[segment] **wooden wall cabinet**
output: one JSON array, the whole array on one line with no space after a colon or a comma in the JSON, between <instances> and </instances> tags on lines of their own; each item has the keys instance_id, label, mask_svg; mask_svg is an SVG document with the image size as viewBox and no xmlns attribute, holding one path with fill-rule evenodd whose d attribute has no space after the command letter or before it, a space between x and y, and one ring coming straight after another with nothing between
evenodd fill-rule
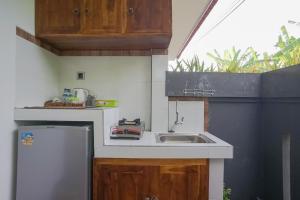
<instances>
[{"instance_id":1,"label":"wooden wall cabinet","mask_svg":"<svg viewBox=\"0 0 300 200\"><path fill-rule=\"evenodd\" d=\"M145 160L129 159L94 159L93 182L93 200L166 200L208 200L208 181L209 173L208 160L153 160L149 159Z\"/></svg>"},{"instance_id":2,"label":"wooden wall cabinet","mask_svg":"<svg viewBox=\"0 0 300 200\"><path fill-rule=\"evenodd\" d=\"M45 34L74 34L80 32L80 14L81 0L66 0L62 1L60 0L36 0L36 35Z\"/></svg>"},{"instance_id":3,"label":"wooden wall cabinet","mask_svg":"<svg viewBox=\"0 0 300 200\"><path fill-rule=\"evenodd\" d=\"M171 0L66 0L62 1L58 0L36 0L36 36L46 41L61 50L134 50L157 49L164 49L168 48L172 34L172 17Z\"/></svg>"},{"instance_id":4,"label":"wooden wall cabinet","mask_svg":"<svg viewBox=\"0 0 300 200\"><path fill-rule=\"evenodd\" d=\"M84 26L83 27L83 33L88 34L108 34L115 33L117 34L122 32L122 24L123 20L122 11L122 0L86 0L83 21Z\"/></svg>"}]
</instances>

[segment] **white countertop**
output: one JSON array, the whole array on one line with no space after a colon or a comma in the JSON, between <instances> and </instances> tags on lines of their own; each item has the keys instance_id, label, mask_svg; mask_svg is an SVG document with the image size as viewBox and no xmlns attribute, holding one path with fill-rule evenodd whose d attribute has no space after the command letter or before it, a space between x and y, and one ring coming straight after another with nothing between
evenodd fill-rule
<instances>
[{"instance_id":1,"label":"white countertop","mask_svg":"<svg viewBox=\"0 0 300 200\"><path fill-rule=\"evenodd\" d=\"M156 136L161 133L155 132L145 132L142 138L138 140L122 139L110 139L109 137L105 137L104 145L109 146L137 146L147 146L152 147L159 146L163 147L164 146L168 147L172 146L177 147L197 147L201 146L214 147L231 147L231 145L218 138L211 134L207 132L204 132L203 135L204 135L208 138L214 142L215 143L158 143L156 140ZM192 135L196 135L193 133L185 133L183 134ZM176 135L176 133L167 133L165 134Z\"/></svg>"},{"instance_id":2,"label":"white countertop","mask_svg":"<svg viewBox=\"0 0 300 200\"><path fill-rule=\"evenodd\" d=\"M104 144L105 148L104 147L100 153L99 151L100 157L106 157L107 153L110 157L123 158L127 158L127 155L129 155L133 158L208 158L212 159L213 158L217 159L220 158L233 158L233 147L229 144L211 134L207 132L202 134L209 138L216 143L178 143L174 144L170 143L160 143L156 142L156 138L157 132L145 132L142 138L139 140L110 139L109 134L105 136L104 140ZM170 134L176 134L175 132ZM185 133L188 134L193 134L191 133Z\"/></svg>"},{"instance_id":3,"label":"white countertop","mask_svg":"<svg viewBox=\"0 0 300 200\"><path fill-rule=\"evenodd\" d=\"M118 108L108 109L99 108L95 109L28 109L16 108L14 115L16 121L80 121L93 122L94 126L94 156L101 158L187 158L205 158L216 159L233 158L233 147L229 144L209 133L205 132L204 135L216 143L186 143L176 144L156 143L155 135L159 133L145 132L141 140L114 140L109 138L110 131L110 127L116 123L118 118Z\"/></svg>"}]
</instances>

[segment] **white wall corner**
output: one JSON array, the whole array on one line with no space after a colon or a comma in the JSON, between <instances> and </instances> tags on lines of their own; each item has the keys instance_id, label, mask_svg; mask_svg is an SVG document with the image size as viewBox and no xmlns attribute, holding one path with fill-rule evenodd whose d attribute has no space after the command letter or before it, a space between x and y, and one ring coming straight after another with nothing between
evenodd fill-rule
<instances>
[{"instance_id":1,"label":"white wall corner","mask_svg":"<svg viewBox=\"0 0 300 200\"><path fill-rule=\"evenodd\" d=\"M168 131L168 98L165 94L165 86L166 72L168 68L168 55L153 55L152 58L152 99L151 120L151 131L155 132L160 131Z\"/></svg>"},{"instance_id":2,"label":"white wall corner","mask_svg":"<svg viewBox=\"0 0 300 200\"><path fill-rule=\"evenodd\" d=\"M59 95L59 89L58 76L60 64L58 61L58 56L55 55L42 48L39 47L17 36L16 37L16 85L15 92L16 96L15 103L15 107L36 106L42 106L46 100L52 99L54 97Z\"/></svg>"}]
</instances>

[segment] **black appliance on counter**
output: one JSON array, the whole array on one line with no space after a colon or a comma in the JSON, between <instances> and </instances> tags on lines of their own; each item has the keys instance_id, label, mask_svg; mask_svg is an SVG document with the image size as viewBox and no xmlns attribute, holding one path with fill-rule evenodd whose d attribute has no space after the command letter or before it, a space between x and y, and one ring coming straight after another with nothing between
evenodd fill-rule
<instances>
[{"instance_id":1,"label":"black appliance on counter","mask_svg":"<svg viewBox=\"0 0 300 200\"><path fill-rule=\"evenodd\" d=\"M113 139L130 139L139 140L142 136L144 131L145 125L145 123L139 119L139 118L132 121L128 121L128 120L124 118L118 122L118 125L111 127L111 133L110 138Z\"/></svg>"}]
</instances>

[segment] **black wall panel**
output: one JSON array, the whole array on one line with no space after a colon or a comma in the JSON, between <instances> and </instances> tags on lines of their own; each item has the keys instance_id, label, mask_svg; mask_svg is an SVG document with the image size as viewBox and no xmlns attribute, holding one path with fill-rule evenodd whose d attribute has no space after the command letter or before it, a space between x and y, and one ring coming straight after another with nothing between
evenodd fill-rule
<instances>
[{"instance_id":1,"label":"black wall panel","mask_svg":"<svg viewBox=\"0 0 300 200\"><path fill-rule=\"evenodd\" d=\"M226 186L232 189L232 200L252 200L258 197L262 198L263 196L264 179L263 174L263 155L260 143L262 139L260 132L260 116L261 108L259 99L245 99L241 98L235 99L218 99L209 99L209 131L218 137L228 142L234 146L234 159L229 159L225 160L224 179Z\"/></svg>"},{"instance_id":2,"label":"black wall panel","mask_svg":"<svg viewBox=\"0 0 300 200\"><path fill-rule=\"evenodd\" d=\"M292 200L300 200L300 65L290 67L262 74L240 74L218 73L179 73L167 72L166 91L166 96L186 96L182 93L188 82L188 88L198 88L204 84L215 91L214 95L209 98L209 132L226 141L234 146L234 159L225 160L225 175L224 180L226 185L232 189L232 200L254 200L258 199L271 200L283 200L282 155L282 139L284 134L291 134L291 194Z\"/></svg>"}]
</instances>

